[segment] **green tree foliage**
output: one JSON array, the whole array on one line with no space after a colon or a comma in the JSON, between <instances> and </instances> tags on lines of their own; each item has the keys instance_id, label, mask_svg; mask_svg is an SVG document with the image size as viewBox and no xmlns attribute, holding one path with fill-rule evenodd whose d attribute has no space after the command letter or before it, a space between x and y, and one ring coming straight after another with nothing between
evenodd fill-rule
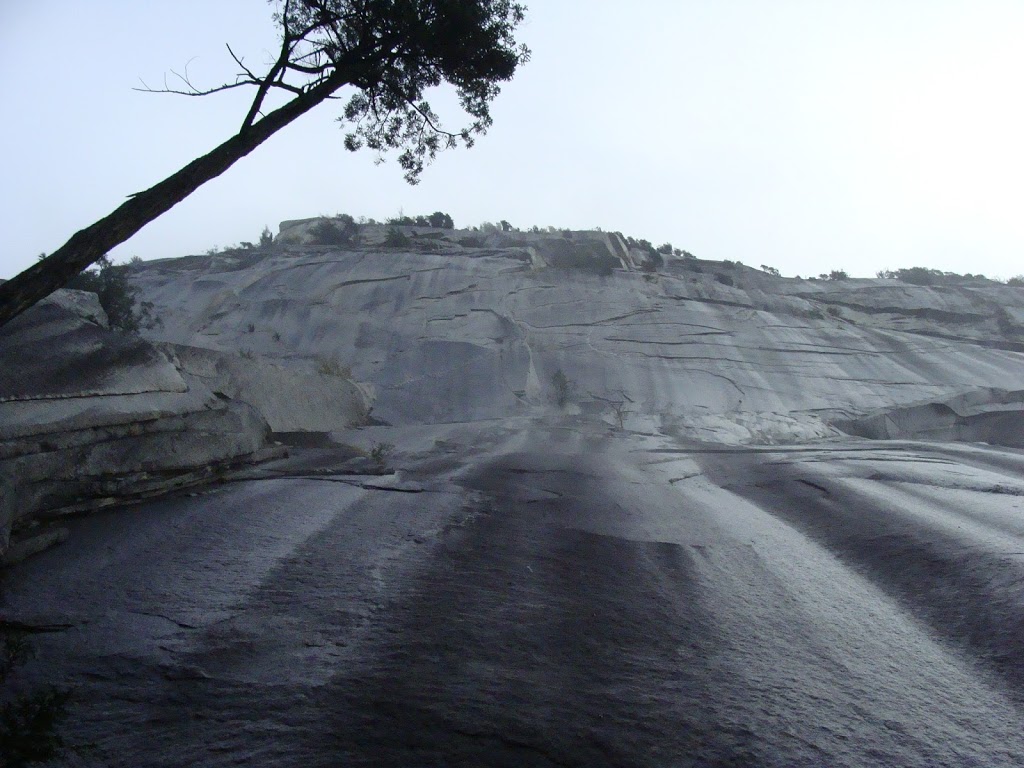
<instances>
[{"instance_id":1,"label":"green tree foliage","mask_svg":"<svg viewBox=\"0 0 1024 768\"><path fill-rule=\"evenodd\" d=\"M895 279L909 284L925 286L944 285L951 285L981 282L988 282L987 278L980 274L975 275L971 274L960 275L954 272L946 272L935 269L920 267L912 267L893 270L882 270L876 273L877 277L885 279Z\"/></svg>"},{"instance_id":2,"label":"green tree foliage","mask_svg":"<svg viewBox=\"0 0 1024 768\"><path fill-rule=\"evenodd\" d=\"M525 13L525 5L507 0L433 0L419 3L412 0L306 0L296 5L298 25L319 29L308 57L316 67L357 52L368 43L387 52L382 66L372 72L373 81L360 85L346 106L343 121L355 127L345 138L345 147L353 151L365 146L379 152L402 149L398 160L411 184L417 181L426 161L432 160L439 150L462 145L471 146L476 136L491 126L490 105L499 90L498 82L511 79L517 67L527 60L530 52L515 41L514 34ZM455 132L445 130L423 95L426 90L446 82L455 86L461 106L471 119L470 124ZM368 39L363 23L373 25L373 37Z\"/></svg>"},{"instance_id":3,"label":"green tree foliage","mask_svg":"<svg viewBox=\"0 0 1024 768\"><path fill-rule=\"evenodd\" d=\"M331 219L323 219L310 229L310 234L313 238L314 243L322 245L337 246L347 245L353 242L358 233L358 226L351 215L341 214Z\"/></svg>"},{"instance_id":4,"label":"green tree foliage","mask_svg":"<svg viewBox=\"0 0 1024 768\"><path fill-rule=\"evenodd\" d=\"M387 224L398 226L415 226L446 229L454 229L454 223L452 218L449 214L442 212L434 212L428 216L420 215L413 217L411 216L401 215L387 219Z\"/></svg>"},{"instance_id":5,"label":"green tree foliage","mask_svg":"<svg viewBox=\"0 0 1024 768\"><path fill-rule=\"evenodd\" d=\"M903 268L895 270L884 270L876 273L879 278L892 279L896 279L910 284L921 285L934 285L943 281L944 273L939 270L921 267L913 267L911 268Z\"/></svg>"},{"instance_id":6,"label":"green tree foliage","mask_svg":"<svg viewBox=\"0 0 1024 768\"><path fill-rule=\"evenodd\" d=\"M777 268L762 264L760 268L767 274L778 277L782 275Z\"/></svg>"},{"instance_id":7,"label":"green tree foliage","mask_svg":"<svg viewBox=\"0 0 1024 768\"><path fill-rule=\"evenodd\" d=\"M844 270L839 269L835 269L827 273L823 273L819 275L819 278L823 280L831 280L835 281L848 279L849 277L848 273Z\"/></svg>"},{"instance_id":8,"label":"green tree foliage","mask_svg":"<svg viewBox=\"0 0 1024 768\"><path fill-rule=\"evenodd\" d=\"M269 227L265 226L261 233L257 247L263 250L270 249L273 245L273 235Z\"/></svg>"},{"instance_id":9,"label":"green tree foliage","mask_svg":"<svg viewBox=\"0 0 1024 768\"><path fill-rule=\"evenodd\" d=\"M390 248L399 248L409 246L409 238L396 226L391 226L387 229L384 245Z\"/></svg>"},{"instance_id":10,"label":"green tree foliage","mask_svg":"<svg viewBox=\"0 0 1024 768\"><path fill-rule=\"evenodd\" d=\"M648 258L641 268L650 272L656 272L664 266L664 251L659 249L652 252L648 252ZM667 253L671 256L671 250Z\"/></svg>"},{"instance_id":11,"label":"green tree foliage","mask_svg":"<svg viewBox=\"0 0 1024 768\"><path fill-rule=\"evenodd\" d=\"M431 227L446 229L454 229L454 223L452 218L449 214L441 212L435 212L428 217L428 222Z\"/></svg>"},{"instance_id":12,"label":"green tree foliage","mask_svg":"<svg viewBox=\"0 0 1024 768\"><path fill-rule=\"evenodd\" d=\"M196 96L249 87L255 94L236 134L151 188L134 194L111 214L78 233L48 257L0 286L0 326L74 277L211 179L216 178L278 131L322 103L349 89L352 93L340 120L348 129L344 146L353 151L365 146L378 154L378 160L394 151L409 183L416 183L425 165L443 149L469 145L492 125L490 106L500 89L529 58L529 50L515 41L515 32L524 18L525 6L509 0L274 0L280 44L261 75L229 48L240 72L231 81L209 88L200 87L183 78L183 88L159 91ZM427 92L445 83L453 87L467 121L461 128L446 129L426 98ZM286 97L282 106L271 108L271 91Z\"/></svg>"},{"instance_id":13,"label":"green tree foliage","mask_svg":"<svg viewBox=\"0 0 1024 768\"><path fill-rule=\"evenodd\" d=\"M98 296L99 302L107 316L111 327L135 333L144 328L151 328L161 323L152 314L153 304L149 302L137 302L137 290L130 283L127 277L132 265L118 265L113 263L108 256L104 255L97 261L95 265L76 276L67 284L68 288L92 292Z\"/></svg>"}]
</instances>

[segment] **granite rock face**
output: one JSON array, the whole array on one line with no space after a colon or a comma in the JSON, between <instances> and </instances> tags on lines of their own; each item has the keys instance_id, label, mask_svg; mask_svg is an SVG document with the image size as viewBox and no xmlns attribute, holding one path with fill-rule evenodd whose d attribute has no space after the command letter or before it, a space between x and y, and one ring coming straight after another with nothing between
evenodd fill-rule
<instances>
[{"instance_id":1,"label":"granite rock face","mask_svg":"<svg viewBox=\"0 0 1024 768\"><path fill-rule=\"evenodd\" d=\"M109 362L64 384L74 397L11 404L100 410L64 416L94 424L106 402L132 404L131 429L145 429L144 408L180 415L181 451L208 437L222 445L250 433L217 409L260 414L296 446L289 456L231 475L235 483L69 521L70 541L4 574L4 618L37 631L38 658L20 671L29 682L74 689L67 741L91 746L81 759L103 766L344 765L622 765L899 766L1024 764L1020 701L1024 701L1024 452L1019 450L1022 292L980 280L938 289L888 281L783 279L733 264L659 257L605 232L495 233L347 227L344 245L318 246L316 221L292 224L293 245L136 266L133 279L165 322L146 339L113 341L139 373ZM68 479L135 462L131 431L92 444ZM38 413L15 420L37 444L100 431L44 430ZM36 335L56 351L60 338Z\"/></svg>"},{"instance_id":2,"label":"granite rock face","mask_svg":"<svg viewBox=\"0 0 1024 768\"><path fill-rule=\"evenodd\" d=\"M875 439L917 439L958 442L980 442L1024 449L1024 390L1010 391L994 389L981 389L939 401L932 401L887 409L855 419L836 423L848 434Z\"/></svg>"},{"instance_id":3,"label":"granite rock face","mask_svg":"<svg viewBox=\"0 0 1024 768\"><path fill-rule=\"evenodd\" d=\"M811 280L780 278L737 264L649 254L610 232L493 233L363 225L341 246L314 245L317 219L282 224L281 244L271 250L148 262L135 273L135 282L166 323L152 339L256 357L313 373L326 361L372 387L373 417L395 425L457 422L540 414L553 410L586 414L623 428L648 426L699 439L731 443L782 443L837 435L836 425L885 408L942 400L976 390L1016 390L1024 370L1024 290L989 282L930 288L877 279Z\"/></svg>"},{"instance_id":4,"label":"granite rock face","mask_svg":"<svg viewBox=\"0 0 1024 768\"><path fill-rule=\"evenodd\" d=\"M798 443L841 435L977 440L1018 446L1024 412L1019 394L1024 363L1024 290L987 281L932 288L885 280L807 280L782 278L740 265L655 254L611 232L487 232L346 224L330 230L343 244L322 245L323 219L286 222L273 248L149 262L135 266L132 279L163 324L139 338L110 330L93 295L64 290L3 330L0 343L0 455L6 487L0 513L0 550L13 523L201 481L266 448L268 431L325 433L369 423L411 426L574 415L616 428L733 445Z\"/></svg>"},{"instance_id":5,"label":"granite rock face","mask_svg":"<svg viewBox=\"0 0 1024 768\"><path fill-rule=\"evenodd\" d=\"M28 530L39 521L99 505L159 493L212 478L224 468L257 455L266 446L267 423L254 407L242 401L217 396L201 379L176 365L174 359L147 341L106 328L106 319L94 295L62 290L6 326L0 336L0 480L0 556L7 550L12 526Z\"/></svg>"},{"instance_id":6,"label":"granite rock face","mask_svg":"<svg viewBox=\"0 0 1024 768\"><path fill-rule=\"evenodd\" d=\"M372 403L372 388L350 380L350 373L331 361L319 360L314 371L292 368L261 357L227 354L214 350L176 344L166 344L160 346L174 361L183 374L199 379L218 396L245 402L255 408L274 432L321 432L339 430L364 423Z\"/></svg>"}]
</instances>

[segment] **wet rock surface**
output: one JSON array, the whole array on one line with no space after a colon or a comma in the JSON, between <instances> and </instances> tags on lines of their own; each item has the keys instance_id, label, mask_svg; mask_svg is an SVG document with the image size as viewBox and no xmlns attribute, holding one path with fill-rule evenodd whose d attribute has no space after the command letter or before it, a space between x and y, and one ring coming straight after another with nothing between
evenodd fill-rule
<instances>
[{"instance_id":1,"label":"wet rock surface","mask_svg":"<svg viewBox=\"0 0 1024 768\"><path fill-rule=\"evenodd\" d=\"M61 628L35 636L39 656L24 674L76 690L68 736L91 747L69 765L352 765L521 766L665 765L840 766L1020 765L1024 759L1024 649L1021 645L1024 453L956 444L835 441L811 447L714 446L613 430L581 419L546 424L466 425L433 432L378 428L351 437L431 446L395 455L396 475L387 485L308 470L330 468L326 453L264 465L280 477L224 484L203 494L151 502L74 521L71 541L9 572L5 613L22 623Z\"/></svg>"},{"instance_id":2,"label":"wet rock surface","mask_svg":"<svg viewBox=\"0 0 1024 768\"><path fill-rule=\"evenodd\" d=\"M153 442L165 463L259 429L261 446L286 443L288 455L217 473L220 482L67 521L69 540L10 569L4 574L3 620L35 629L36 659L19 671L26 684L57 683L75 692L65 735L82 748L66 761L75 766L482 766L1024 766L1024 456L1020 442L1023 290L990 284L934 288L880 280L810 281L778 278L734 264L667 258L659 265L612 233L478 233L405 229L406 247L384 247L384 228L366 228L342 249L309 244L312 222L290 222L275 249L155 262L136 268L133 280L165 323L135 346L156 361L145 375L94 376L51 431L63 441L104 421L133 427L64 465L63 481L148 454L127 448L144 423L180 423L181 448ZM40 402L13 402L4 427L43 456ZM176 383L100 396L97 381ZM224 418L235 407L252 419L233 428ZM89 323L79 298L64 308Z\"/></svg>"}]
</instances>

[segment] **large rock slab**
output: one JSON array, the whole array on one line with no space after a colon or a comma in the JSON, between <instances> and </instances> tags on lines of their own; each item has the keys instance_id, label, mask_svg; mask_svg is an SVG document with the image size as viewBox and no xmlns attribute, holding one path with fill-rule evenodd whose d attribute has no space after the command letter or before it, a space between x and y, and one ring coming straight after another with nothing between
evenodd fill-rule
<instances>
[{"instance_id":1,"label":"large rock slab","mask_svg":"<svg viewBox=\"0 0 1024 768\"><path fill-rule=\"evenodd\" d=\"M40 519L108 503L159 493L211 478L221 470L257 454L265 447L268 426L257 410L245 402L217 395L198 377L178 368L169 356L144 339L105 328L100 307L90 300L58 292L53 299L39 304L4 327L0 333L0 455L0 557L6 551L12 527L26 529Z\"/></svg>"},{"instance_id":2,"label":"large rock slab","mask_svg":"<svg viewBox=\"0 0 1024 768\"><path fill-rule=\"evenodd\" d=\"M95 295L80 291L60 291L50 300L38 304L24 317L7 324L0 336L0 355L6 364L0 368L0 401L31 401L158 392L184 392L187 388L180 374L168 360L150 344L133 335L111 332L106 326L106 317Z\"/></svg>"},{"instance_id":3,"label":"large rock slab","mask_svg":"<svg viewBox=\"0 0 1024 768\"><path fill-rule=\"evenodd\" d=\"M615 423L668 425L680 435L731 442L785 442L833 436L830 420L852 418L885 407L946 398L982 387L1017 390L1024 368L1024 346L1012 319L1024 311L1024 290L993 284L944 287L911 286L891 280L805 280L780 278L733 263L663 257L659 266L643 251L610 233L490 233L405 227L402 247L387 247L380 227L367 227L350 246L332 247L300 243L263 252L149 262L135 271L135 283L166 321L152 339L269 359L281 365L315 370L318 358L334 359L375 389L374 417L397 425L457 422L564 411L581 412ZM289 232L309 231L311 220L291 226ZM565 376L566 392L559 393L558 372Z\"/></svg>"},{"instance_id":4,"label":"large rock slab","mask_svg":"<svg viewBox=\"0 0 1024 768\"><path fill-rule=\"evenodd\" d=\"M332 361L321 359L313 371L275 364L264 358L245 357L204 348L169 344L162 346L183 373L199 379L216 394L248 403L256 408L274 432L325 432L344 429L365 423L373 402L372 388L352 381L348 372Z\"/></svg>"}]
</instances>

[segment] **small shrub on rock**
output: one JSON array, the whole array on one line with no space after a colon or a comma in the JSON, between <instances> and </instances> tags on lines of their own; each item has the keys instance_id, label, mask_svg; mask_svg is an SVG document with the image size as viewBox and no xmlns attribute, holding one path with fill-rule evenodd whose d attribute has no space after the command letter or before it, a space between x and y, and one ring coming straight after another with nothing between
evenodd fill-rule
<instances>
[{"instance_id":1,"label":"small shrub on rock","mask_svg":"<svg viewBox=\"0 0 1024 768\"><path fill-rule=\"evenodd\" d=\"M560 408L564 408L569 401L572 393L573 385L560 367L553 374L551 380L553 388L554 401Z\"/></svg>"},{"instance_id":2,"label":"small shrub on rock","mask_svg":"<svg viewBox=\"0 0 1024 768\"><path fill-rule=\"evenodd\" d=\"M385 247L396 248L407 247L409 244L409 238L396 226L392 226L388 228L384 242Z\"/></svg>"},{"instance_id":3,"label":"small shrub on rock","mask_svg":"<svg viewBox=\"0 0 1024 768\"><path fill-rule=\"evenodd\" d=\"M136 298L138 291L129 283L128 276L134 264L124 265L115 265L108 256L104 255L90 268L80 273L67 283L65 287L94 293L98 296L99 302L107 316L111 327L134 333L144 328L151 328L162 325L162 321L152 315L153 306L152 302L138 302Z\"/></svg>"},{"instance_id":4,"label":"small shrub on rock","mask_svg":"<svg viewBox=\"0 0 1024 768\"><path fill-rule=\"evenodd\" d=\"M383 468L386 464L388 458L393 451L395 446L393 444L386 442L375 443L372 445L369 456L379 468Z\"/></svg>"},{"instance_id":5,"label":"small shrub on rock","mask_svg":"<svg viewBox=\"0 0 1024 768\"><path fill-rule=\"evenodd\" d=\"M323 219L309 230L314 244L330 246L342 246L351 244L358 233L358 226L352 217L346 214L342 214L332 219Z\"/></svg>"},{"instance_id":6,"label":"small shrub on rock","mask_svg":"<svg viewBox=\"0 0 1024 768\"><path fill-rule=\"evenodd\" d=\"M342 364L337 360L329 358L318 358L317 363L317 372L322 375L348 379L351 379L352 375L351 367L347 365Z\"/></svg>"}]
</instances>

